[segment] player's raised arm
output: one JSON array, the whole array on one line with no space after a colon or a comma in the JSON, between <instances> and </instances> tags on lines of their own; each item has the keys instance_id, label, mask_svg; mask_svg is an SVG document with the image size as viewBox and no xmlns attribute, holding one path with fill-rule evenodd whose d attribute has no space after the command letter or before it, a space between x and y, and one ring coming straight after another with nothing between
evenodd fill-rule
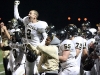
<instances>
[{"instance_id":1,"label":"player's raised arm","mask_svg":"<svg viewBox=\"0 0 100 75\"><path fill-rule=\"evenodd\" d=\"M14 3L14 18L19 20L22 21L22 19L19 15L18 8L19 3L20 5L20 1L19 0L15 0Z\"/></svg>"}]
</instances>

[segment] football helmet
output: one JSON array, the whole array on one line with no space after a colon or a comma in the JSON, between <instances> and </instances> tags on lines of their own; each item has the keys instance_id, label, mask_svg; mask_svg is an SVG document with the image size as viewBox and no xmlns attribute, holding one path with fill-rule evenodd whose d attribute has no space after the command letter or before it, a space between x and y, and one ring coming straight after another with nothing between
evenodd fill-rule
<instances>
[{"instance_id":1,"label":"football helmet","mask_svg":"<svg viewBox=\"0 0 100 75\"><path fill-rule=\"evenodd\" d=\"M97 30L94 28L90 28L89 30L92 34L94 37L97 33Z\"/></svg>"},{"instance_id":2,"label":"football helmet","mask_svg":"<svg viewBox=\"0 0 100 75\"><path fill-rule=\"evenodd\" d=\"M82 32L86 32L84 31L87 30L91 27L91 23L88 21L83 23L82 22L81 28L82 26Z\"/></svg>"},{"instance_id":3,"label":"football helmet","mask_svg":"<svg viewBox=\"0 0 100 75\"><path fill-rule=\"evenodd\" d=\"M53 31L54 31L55 27L54 25L51 25L47 27L46 30L47 33Z\"/></svg>"},{"instance_id":4,"label":"football helmet","mask_svg":"<svg viewBox=\"0 0 100 75\"><path fill-rule=\"evenodd\" d=\"M61 29L61 30L56 31L56 35L60 40L64 40L66 37L66 30L65 29Z\"/></svg>"},{"instance_id":5,"label":"football helmet","mask_svg":"<svg viewBox=\"0 0 100 75\"><path fill-rule=\"evenodd\" d=\"M88 30L87 30L82 34L85 38L89 39L92 38L92 33Z\"/></svg>"},{"instance_id":6,"label":"football helmet","mask_svg":"<svg viewBox=\"0 0 100 75\"><path fill-rule=\"evenodd\" d=\"M85 26L88 28L89 27L91 27L91 23L88 21L83 23L82 22L82 27Z\"/></svg>"},{"instance_id":7,"label":"football helmet","mask_svg":"<svg viewBox=\"0 0 100 75\"><path fill-rule=\"evenodd\" d=\"M13 18L12 19L8 21L8 24L10 28L11 29L16 28L14 27L18 26L18 22L17 19Z\"/></svg>"},{"instance_id":8,"label":"football helmet","mask_svg":"<svg viewBox=\"0 0 100 75\"><path fill-rule=\"evenodd\" d=\"M78 34L78 30L77 26L73 24L70 24L66 27L65 27L67 34L67 35L71 37L77 35Z\"/></svg>"},{"instance_id":9,"label":"football helmet","mask_svg":"<svg viewBox=\"0 0 100 75\"><path fill-rule=\"evenodd\" d=\"M26 60L27 58L28 62L34 62L37 58L37 54L36 54L34 50L34 53L31 49L30 51L27 47Z\"/></svg>"}]
</instances>

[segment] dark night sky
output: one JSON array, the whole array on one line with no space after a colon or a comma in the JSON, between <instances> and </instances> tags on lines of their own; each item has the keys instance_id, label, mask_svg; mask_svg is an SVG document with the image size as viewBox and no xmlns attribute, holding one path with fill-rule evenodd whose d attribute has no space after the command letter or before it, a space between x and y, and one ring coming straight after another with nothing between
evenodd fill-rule
<instances>
[{"instance_id":1,"label":"dark night sky","mask_svg":"<svg viewBox=\"0 0 100 75\"><path fill-rule=\"evenodd\" d=\"M62 28L68 24L70 22L67 19L68 15L69 17L70 15L71 19L70 23L75 23L79 28L79 24L81 23L83 23L83 18L86 17L87 17L90 22L91 22L93 28L94 26L95 28L95 24L100 22L99 19L100 21L100 0L20 0L21 2L19 6L19 12L21 17L27 16L28 12L32 9L34 9L38 11L39 13L39 17L38 19L46 21L48 24L52 24L56 26L56 28L60 29L61 28ZM14 0L0 0L0 7L1 11L0 12L0 16L4 22L6 22L12 18L13 18ZM77 20L78 17L82 18L81 19L80 23Z\"/></svg>"}]
</instances>

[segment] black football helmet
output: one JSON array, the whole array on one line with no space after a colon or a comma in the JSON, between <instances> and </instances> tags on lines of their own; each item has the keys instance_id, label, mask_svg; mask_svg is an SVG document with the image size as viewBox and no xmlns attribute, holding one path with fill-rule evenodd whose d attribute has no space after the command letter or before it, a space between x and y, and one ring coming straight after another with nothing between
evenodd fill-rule
<instances>
[{"instance_id":1,"label":"black football helmet","mask_svg":"<svg viewBox=\"0 0 100 75\"><path fill-rule=\"evenodd\" d=\"M34 62L37 58L37 54L31 50L30 51L27 47L26 58L28 62Z\"/></svg>"},{"instance_id":2,"label":"black football helmet","mask_svg":"<svg viewBox=\"0 0 100 75\"><path fill-rule=\"evenodd\" d=\"M47 34L48 33L55 30L55 26L53 25L48 26L46 29Z\"/></svg>"},{"instance_id":3,"label":"black football helmet","mask_svg":"<svg viewBox=\"0 0 100 75\"><path fill-rule=\"evenodd\" d=\"M81 24L82 29L83 33L84 31L89 29L91 27L91 23L88 21L85 22Z\"/></svg>"},{"instance_id":4,"label":"black football helmet","mask_svg":"<svg viewBox=\"0 0 100 75\"><path fill-rule=\"evenodd\" d=\"M77 26L73 24L70 24L66 27L65 27L67 34L67 35L71 37L77 35L78 34L78 30Z\"/></svg>"},{"instance_id":5,"label":"black football helmet","mask_svg":"<svg viewBox=\"0 0 100 75\"><path fill-rule=\"evenodd\" d=\"M13 18L9 21L8 22L10 27L13 28L17 26L18 24L18 20L14 18Z\"/></svg>"},{"instance_id":6,"label":"black football helmet","mask_svg":"<svg viewBox=\"0 0 100 75\"><path fill-rule=\"evenodd\" d=\"M92 37L92 33L88 30L86 30L82 35L87 39L93 38Z\"/></svg>"},{"instance_id":7,"label":"black football helmet","mask_svg":"<svg viewBox=\"0 0 100 75\"><path fill-rule=\"evenodd\" d=\"M60 40L64 40L66 37L66 30L65 29L61 29L61 30L56 31L56 35Z\"/></svg>"}]
</instances>

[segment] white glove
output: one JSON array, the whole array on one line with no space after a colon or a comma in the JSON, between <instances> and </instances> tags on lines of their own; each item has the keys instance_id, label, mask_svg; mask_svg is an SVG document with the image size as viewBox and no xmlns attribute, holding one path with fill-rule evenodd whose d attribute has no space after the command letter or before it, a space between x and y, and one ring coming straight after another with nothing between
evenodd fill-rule
<instances>
[{"instance_id":1,"label":"white glove","mask_svg":"<svg viewBox=\"0 0 100 75\"><path fill-rule=\"evenodd\" d=\"M15 5L19 5L20 3L20 1L19 0L15 0L14 3Z\"/></svg>"}]
</instances>

